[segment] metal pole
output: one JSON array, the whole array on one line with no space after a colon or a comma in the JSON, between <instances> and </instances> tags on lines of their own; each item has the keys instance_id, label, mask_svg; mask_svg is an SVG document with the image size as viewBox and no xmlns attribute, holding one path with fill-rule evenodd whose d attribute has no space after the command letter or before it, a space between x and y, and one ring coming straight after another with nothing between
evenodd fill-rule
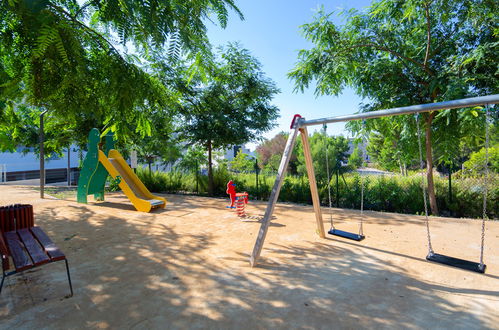
<instances>
[{"instance_id":1,"label":"metal pole","mask_svg":"<svg viewBox=\"0 0 499 330\"><path fill-rule=\"evenodd\" d=\"M449 101L402 107L388 109L342 116L302 121L297 122L300 127L306 126L310 126L328 123L342 122L349 121L376 118L399 115L434 111L437 110L462 108L488 104L495 104L499 103L499 94Z\"/></svg>"},{"instance_id":2,"label":"metal pole","mask_svg":"<svg viewBox=\"0 0 499 330\"><path fill-rule=\"evenodd\" d=\"M250 263L252 267L256 264L257 260L260 255L270 222L271 217L273 213L285 175L296 139L299 129L295 126L291 131L288 138L283 154L276 179L270 195L266 210L264 215L255 245L250 259Z\"/></svg>"},{"instance_id":3,"label":"metal pole","mask_svg":"<svg viewBox=\"0 0 499 330\"><path fill-rule=\"evenodd\" d=\"M257 194L256 199L259 200L259 179L258 181L259 170L258 161L256 157L255 159L255 165L256 181L256 190Z\"/></svg>"},{"instance_id":4,"label":"metal pole","mask_svg":"<svg viewBox=\"0 0 499 330\"><path fill-rule=\"evenodd\" d=\"M340 170L336 169L336 207L340 208L339 207L339 171Z\"/></svg>"},{"instance_id":5,"label":"metal pole","mask_svg":"<svg viewBox=\"0 0 499 330\"><path fill-rule=\"evenodd\" d=\"M196 160L196 194L199 194L199 169L198 160Z\"/></svg>"},{"instance_id":6,"label":"metal pole","mask_svg":"<svg viewBox=\"0 0 499 330\"><path fill-rule=\"evenodd\" d=\"M71 176L70 178L71 171L70 154L71 149L71 145L68 146L67 155L68 160L67 165L67 183L68 187L71 186Z\"/></svg>"},{"instance_id":7,"label":"metal pole","mask_svg":"<svg viewBox=\"0 0 499 330\"><path fill-rule=\"evenodd\" d=\"M45 174L44 159L44 116L47 112L47 110L44 110L40 115L39 142L39 146L40 150L39 154L40 158L40 198L43 199L44 197Z\"/></svg>"},{"instance_id":8,"label":"metal pole","mask_svg":"<svg viewBox=\"0 0 499 330\"><path fill-rule=\"evenodd\" d=\"M453 166L451 165L449 165L449 172L448 185L449 203L450 204L452 203L452 172ZM450 205L448 206L450 207Z\"/></svg>"}]
</instances>

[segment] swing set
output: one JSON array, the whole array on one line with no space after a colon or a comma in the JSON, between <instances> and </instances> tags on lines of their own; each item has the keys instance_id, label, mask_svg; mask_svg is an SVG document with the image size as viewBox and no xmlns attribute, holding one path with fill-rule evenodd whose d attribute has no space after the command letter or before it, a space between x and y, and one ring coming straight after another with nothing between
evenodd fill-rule
<instances>
[{"instance_id":1,"label":"swing set","mask_svg":"<svg viewBox=\"0 0 499 330\"><path fill-rule=\"evenodd\" d=\"M317 227L317 232L321 238L325 238L325 233L321 208L308 137L307 127L311 126L331 123L353 121L401 115L414 114L416 119L420 166L422 178L422 187L425 215L425 221L428 244L428 253L426 260L484 274L486 267L484 260L485 223L487 216L487 200L488 166L489 132L490 114L489 105L499 103L499 94L449 101L395 108L335 117L307 120L299 115L295 115L290 126L291 131L285 147L276 178L250 259L251 267L256 265L262 249L273 213L298 134L301 136L305 161ZM435 253L432 246L428 213L426 186L424 171L425 166L422 155L421 132L419 120L420 113L449 109L456 109L477 106L485 105L486 115L485 148L486 152L483 197L483 208L481 230L481 239L479 263ZM361 174L361 201L359 225L358 233L348 232L335 228L333 218L330 183L330 175L328 157L328 147L326 142L326 162L328 198L329 205L330 227L328 234L358 241L365 239L363 231L364 205L364 181Z\"/></svg>"}]
</instances>

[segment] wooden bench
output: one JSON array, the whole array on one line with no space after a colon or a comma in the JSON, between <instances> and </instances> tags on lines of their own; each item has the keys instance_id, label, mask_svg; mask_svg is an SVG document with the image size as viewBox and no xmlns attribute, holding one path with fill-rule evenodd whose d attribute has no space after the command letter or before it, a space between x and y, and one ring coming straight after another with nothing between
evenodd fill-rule
<instances>
[{"instance_id":1,"label":"wooden bench","mask_svg":"<svg viewBox=\"0 0 499 330\"><path fill-rule=\"evenodd\" d=\"M73 291L69 269L68 262L65 256L40 227L34 225L33 207L30 205L17 204L4 207L0 207L0 251L2 262L2 278L0 286L0 294L6 277L45 264L58 261L65 261L66 268L71 295L73 295ZM14 269L10 271L10 265L9 256L12 261Z\"/></svg>"}]
</instances>

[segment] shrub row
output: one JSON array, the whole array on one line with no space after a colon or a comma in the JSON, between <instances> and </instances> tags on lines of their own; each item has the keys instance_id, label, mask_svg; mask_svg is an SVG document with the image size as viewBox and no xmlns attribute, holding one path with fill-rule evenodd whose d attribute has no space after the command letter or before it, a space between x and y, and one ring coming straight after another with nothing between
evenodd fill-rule
<instances>
[{"instance_id":1,"label":"shrub row","mask_svg":"<svg viewBox=\"0 0 499 330\"><path fill-rule=\"evenodd\" d=\"M337 198L336 183L335 177L331 181L331 204L335 207L359 209L361 202L361 183L364 182L364 209L368 210L415 214L424 214L424 204L421 187L421 176L415 175L406 177L402 176L366 176L362 178L356 173L346 173L339 181ZM483 181L476 179L461 179L452 181L452 200L449 200L448 181L443 178L435 177L436 193L437 201L441 215L447 216L479 218L482 216L483 198ZM206 195L208 183L207 176L199 175L197 181L195 174L174 171L170 172L152 172L138 169L137 174L150 191L173 193L197 193L201 195ZM258 189L255 174L233 173L222 167L214 170L214 196L225 196L226 185L229 180L235 181L237 191L247 191L252 199L268 200L276 176L260 175L258 179ZM279 197L279 201L308 204L312 203L309 187L308 178L301 176L286 176ZM496 174L489 180L488 201L488 218L497 218L499 214L499 179ZM321 203L325 206L329 204L327 184L318 186Z\"/></svg>"}]
</instances>

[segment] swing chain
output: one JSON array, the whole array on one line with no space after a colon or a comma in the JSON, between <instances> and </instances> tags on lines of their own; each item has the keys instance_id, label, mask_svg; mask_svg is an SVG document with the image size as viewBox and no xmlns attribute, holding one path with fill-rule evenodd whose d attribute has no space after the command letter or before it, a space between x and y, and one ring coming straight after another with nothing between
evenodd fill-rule
<instances>
[{"instance_id":1,"label":"swing chain","mask_svg":"<svg viewBox=\"0 0 499 330\"><path fill-rule=\"evenodd\" d=\"M362 173L358 173L360 174L361 192L361 197L360 214L359 235L359 236L363 236L363 227L364 207L364 179ZM365 166L365 158L366 158L364 153L367 153L366 137L365 132L362 133L363 137L362 141L363 147L364 148L362 160L363 160L362 165ZM365 130L366 122L367 121L363 120L362 124L363 126L364 131Z\"/></svg>"},{"instance_id":2,"label":"swing chain","mask_svg":"<svg viewBox=\"0 0 499 330\"><path fill-rule=\"evenodd\" d=\"M484 171L485 171L483 187L484 192L483 199L482 227L481 236L480 262L480 268L483 269L484 267L483 257L484 251L485 227L485 222L487 218L487 203L489 172L488 163L489 159L488 149L489 151L489 123L490 119L489 104L486 104L485 107L486 111L485 126L485 158Z\"/></svg>"},{"instance_id":3,"label":"swing chain","mask_svg":"<svg viewBox=\"0 0 499 330\"><path fill-rule=\"evenodd\" d=\"M427 201L426 186L425 181L424 166L422 154L421 133L420 125L419 120L419 113L416 113L417 134L418 138L419 154L420 167L421 171L422 181L422 186L424 202L425 218L427 233L428 247L428 251L429 255L434 254L433 250L431 240L429 224L428 211Z\"/></svg>"},{"instance_id":4,"label":"swing chain","mask_svg":"<svg viewBox=\"0 0 499 330\"><path fill-rule=\"evenodd\" d=\"M327 134L326 129L327 131L327 125L325 124L323 125L326 148L326 162L327 178L328 198L329 205L330 225L330 229L334 229L334 225L333 221L332 210L331 191L330 186L330 174L328 156L328 145Z\"/></svg>"}]
</instances>

